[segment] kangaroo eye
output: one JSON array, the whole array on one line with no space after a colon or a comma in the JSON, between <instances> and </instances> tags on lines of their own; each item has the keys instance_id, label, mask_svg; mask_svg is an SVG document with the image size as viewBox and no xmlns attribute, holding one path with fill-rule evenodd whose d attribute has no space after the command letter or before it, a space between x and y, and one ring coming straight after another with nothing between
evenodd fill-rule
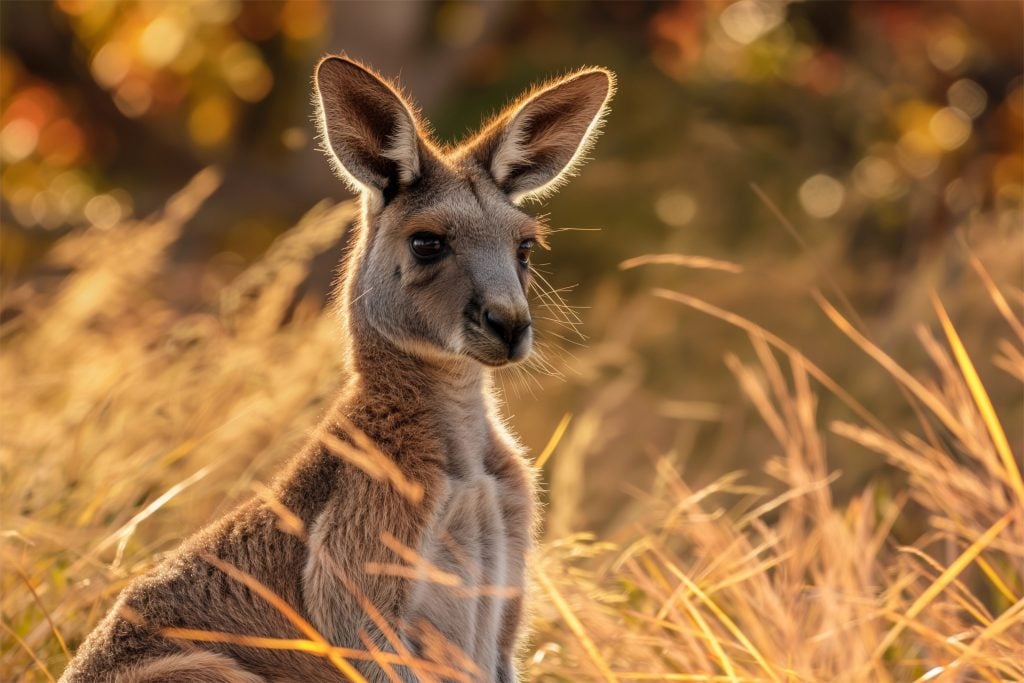
<instances>
[{"instance_id":1,"label":"kangaroo eye","mask_svg":"<svg viewBox=\"0 0 1024 683\"><path fill-rule=\"evenodd\" d=\"M532 250L536 240L530 239L525 239L519 245L517 251L517 257L521 265L525 266L529 265L529 261Z\"/></svg>"},{"instance_id":2,"label":"kangaroo eye","mask_svg":"<svg viewBox=\"0 0 1024 683\"><path fill-rule=\"evenodd\" d=\"M415 257L423 262L433 261L439 258L445 253L446 247L446 243L443 236L431 233L422 232L414 234L411 238L409 243L411 250Z\"/></svg>"}]
</instances>

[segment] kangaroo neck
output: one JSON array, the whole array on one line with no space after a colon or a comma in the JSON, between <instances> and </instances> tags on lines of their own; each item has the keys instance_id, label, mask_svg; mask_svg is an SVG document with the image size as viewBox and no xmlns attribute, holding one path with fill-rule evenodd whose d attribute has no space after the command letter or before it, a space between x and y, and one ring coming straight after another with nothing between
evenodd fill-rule
<instances>
[{"instance_id":1,"label":"kangaroo neck","mask_svg":"<svg viewBox=\"0 0 1024 683\"><path fill-rule=\"evenodd\" d=\"M379 333L361 314L358 306L350 306L345 327L346 363L349 379L349 400L385 407L394 415L404 415L413 421L431 421L433 425L423 425L436 430L453 423L476 426L487 417L488 379L484 368L469 358L446 358L414 348L404 348Z\"/></svg>"}]
</instances>

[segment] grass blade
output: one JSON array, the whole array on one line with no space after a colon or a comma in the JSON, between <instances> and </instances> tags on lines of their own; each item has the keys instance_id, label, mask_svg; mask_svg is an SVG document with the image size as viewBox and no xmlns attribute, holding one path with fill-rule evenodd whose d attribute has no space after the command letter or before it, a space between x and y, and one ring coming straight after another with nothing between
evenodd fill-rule
<instances>
[{"instance_id":1,"label":"grass blade","mask_svg":"<svg viewBox=\"0 0 1024 683\"><path fill-rule=\"evenodd\" d=\"M1006 527L1015 513L1012 511L1005 514L946 568L943 572L912 604L876 647L868 666L881 659L885 652L905 628L907 622L912 620L940 594Z\"/></svg>"},{"instance_id":2,"label":"grass blade","mask_svg":"<svg viewBox=\"0 0 1024 683\"><path fill-rule=\"evenodd\" d=\"M568 627L576 637L590 658L592 662L607 683L618 683L618 678L613 672L588 634L568 603L542 568L536 567L536 578L549 596Z\"/></svg>"},{"instance_id":3,"label":"grass blade","mask_svg":"<svg viewBox=\"0 0 1024 683\"><path fill-rule=\"evenodd\" d=\"M1024 507L1024 482L1019 469L1011 451L1009 443L991 401L963 344L938 296L933 291L932 302L967 385L1003 464L1009 484L1016 495L1020 504Z\"/></svg>"}]
</instances>

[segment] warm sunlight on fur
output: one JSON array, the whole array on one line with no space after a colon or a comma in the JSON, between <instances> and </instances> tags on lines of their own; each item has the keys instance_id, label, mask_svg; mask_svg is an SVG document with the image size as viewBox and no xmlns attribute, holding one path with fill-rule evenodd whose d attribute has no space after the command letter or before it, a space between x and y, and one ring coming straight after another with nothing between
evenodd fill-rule
<instances>
[{"instance_id":1,"label":"warm sunlight on fur","mask_svg":"<svg viewBox=\"0 0 1024 683\"><path fill-rule=\"evenodd\" d=\"M1018 0L864 1L730 0L336 2L317 0L39 0L0 3L0 683L699 683L1024 683L1024 4Z\"/></svg>"},{"instance_id":2,"label":"warm sunlight on fur","mask_svg":"<svg viewBox=\"0 0 1024 683\"><path fill-rule=\"evenodd\" d=\"M926 381L879 350L856 324L821 297L823 310L850 339L849 359L918 406L919 430L894 429L838 386L798 349L742 317L681 293L664 290L657 295L745 330L756 361L727 354L727 365L777 443L762 455L771 487L735 473L696 490L680 476L678 454L662 457L653 490L642 493L644 513L611 539L580 535L549 541L534 566L533 635L524 666L529 679L618 681L641 680L903 680L962 675L987 681L1020 680L1024 543L1019 461L970 366L987 360L965 355L951 321L919 333L936 381ZM229 503L266 490L259 482L303 439L330 396L337 372L335 322L330 314L292 301L295 286L322 245L342 235L356 215L354 205L320 206L221 292L222 309L183 315L162 302L137 296L162 272L165 250L219 180L207 170L151 220L69 237L54 253L54 263L91 256L60 288L31 294L22 304L38 322L5 331L3 366L6 437L21 456L5 449L4 623L8 639L14 624L33 624L8 653L3 668L20 680L51 680L128 579L151 567L181 536ZM367 659L420 666L421 676L473 680L471 668L436 637L425 660L369 649L333 647L304 620L242 574L230 573L296 624L296 639L279 640L252 633L212 633L169 629L164 636L185 642L231 642L327 659L342 672ZM827 434L862 445L903 472L905 486L894 490L870 484L844 504L835 503L829 487L841 474L829 466ZM1020 296L983 265L991 250L970 257L971 288L987 293L983 303L1006 323L996 362L1020 382L1022 326L1006 296ZM573 448L598 435L602 426L584 413L563 421L543 457L556 464L574 459ZM370 570L400 576L428 574L433 582L459 584L442 570L423 566L398 540L385 538L392 560ZM913 546L897 543L894 527L908 506L920 508L936 525ZM378 478L394 476L358 443L337 449ZM849 403L848 418L824 420L816 409L823 391ZM633 261L703 267L682 257ZM573 492L552 489L552 515ZM281 527L301 536L306 531L282 515ZM208 672L224 663L195 660Z\"/></svg>"}]
</instances>

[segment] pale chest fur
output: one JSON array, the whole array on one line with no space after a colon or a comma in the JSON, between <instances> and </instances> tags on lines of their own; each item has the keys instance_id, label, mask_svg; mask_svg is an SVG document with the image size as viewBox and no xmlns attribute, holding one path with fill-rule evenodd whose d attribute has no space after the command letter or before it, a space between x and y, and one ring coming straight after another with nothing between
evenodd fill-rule
<instances>
[{"instance_id":1,"label":"pale chest fur","mask_svg":"<svg viewBox=\"0 0 1024 683\"><path fill-rule=\"evenodd\" d=\"M360 647L359 631L374 627L359 616L363 609L352 603L338 577L350 577L364 581L364 596L385 614L413 655L467 672L474 681L515 681L513 656L520 629L525 583L526 556L531 545L534 514L532 471L499 421L481 405L447 423L461 427L443 432L432 443L403 441L395 462L402 462L408 478L424 485L423 503L411 505L390 486L346 467L339 480L338 495L323 509L312 529L303 584L304 598L314 625L339 646ZM389 652L393 649L381 632L370 639ZM431 452L443 452L444 458L431 456Z\"/></svg>"},{"instance_id":2,"label":"pale chest fur","mask_svg":"<svg viewBox=\"0 0 1024 683\"><path fill-rule=\"evenodd\" d=\"M465 430L449 443L450 472L441 480L437 498L416 550L419 559L405 611L413 632L420 632L419 648L454 646L454 656L462 655L479 668L478 674L482 680L495 680L500 666L499 644L508 625L508 603L523 596L525 555L530 541L531 492L515 474L520 461L516 446L497 420L487 420L487 429Z\"/></svg>"},{"instance_id":3,"label":"pale chest fur","mask_svg":"<svg viewBox=\"0 0 1024 683\"><path fill-rule=\"evenodd\" d=\"M513 547L501 500L513 494L499 479L484 471L465 478L450 478L445 482L431 521L425 530L417 552L420 557L406 609L412 632L419 632L419 649L431 648L430 633L435 628L448 645L454 646L479 668L483 680L493 680L498 666L498 645L505 605L510 595L518 595L522 589L522 548Z\"/></svg>"}]
</instances>

